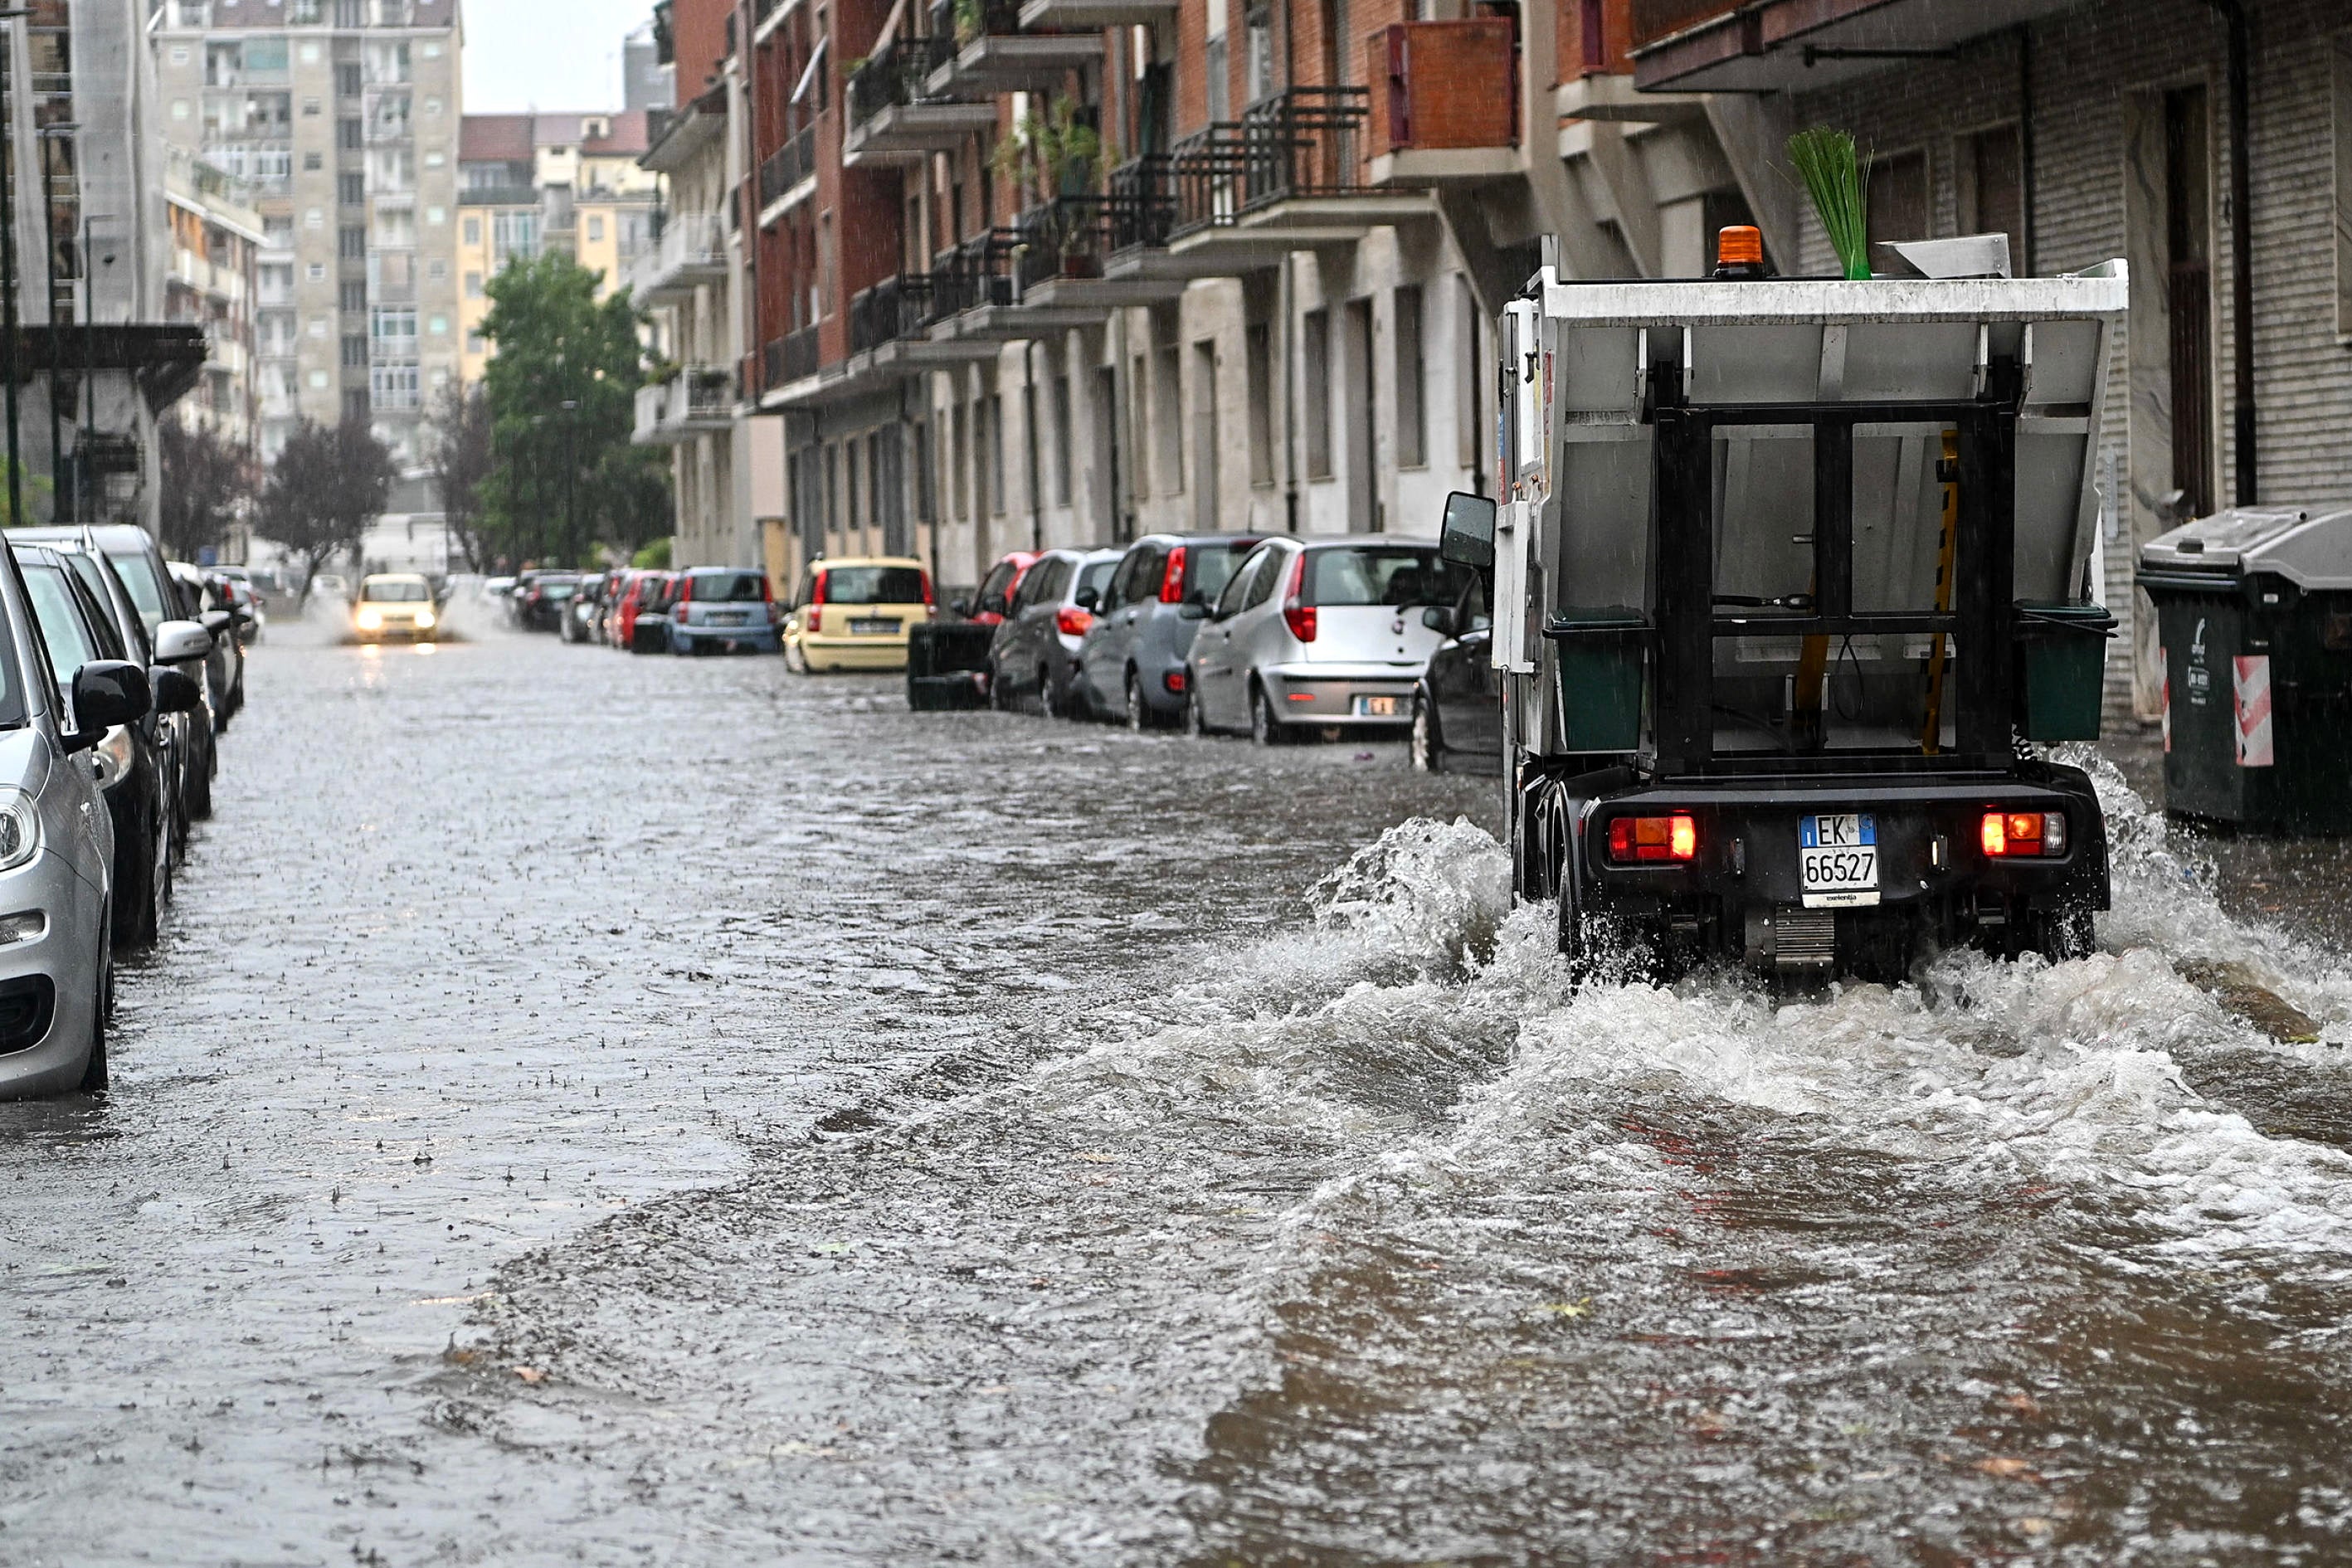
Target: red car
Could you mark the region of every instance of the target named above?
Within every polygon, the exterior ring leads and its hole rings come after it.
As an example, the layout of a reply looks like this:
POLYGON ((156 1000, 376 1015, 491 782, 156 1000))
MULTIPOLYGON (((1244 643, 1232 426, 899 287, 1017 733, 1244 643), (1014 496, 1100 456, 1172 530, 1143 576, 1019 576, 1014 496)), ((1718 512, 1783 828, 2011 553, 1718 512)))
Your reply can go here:
POLYGON ((660 618, 666 611, 676 584, 676 574, 646 570, 636 574, 625 585, 613 622, 613 646, 633 653, 666 651, 667 646, 667 625, 660 618))
POLYGON ((969 621, 986 626, 997 626, 1006 619, 1015 593, 1031 566, 1042 558, 1042 552, 1014 552, 1003 555, 988 573, 975 596, 958 606, 969 621))

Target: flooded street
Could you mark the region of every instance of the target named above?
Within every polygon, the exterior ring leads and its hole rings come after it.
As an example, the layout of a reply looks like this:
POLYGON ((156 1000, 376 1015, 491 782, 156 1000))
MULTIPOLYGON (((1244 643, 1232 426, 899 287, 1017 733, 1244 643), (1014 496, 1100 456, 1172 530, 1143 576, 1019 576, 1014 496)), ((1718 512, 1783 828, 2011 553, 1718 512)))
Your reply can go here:
POLYGON ((1906 984, 1786 997, 1720 971, 1675 987, 1565 988, 1548 909, 1511 910, 1492 780, 1415 776, 1394 744, 1262 749, 984 713, 910 716, 896 678, 793 678, 779 660, 642 658, 507 636, 427 650, 342 648, 291 627, 262 645, 163 946, 124 973, 111 1097, 0 1107, 0 1563, 2313 1563, 2352 1557, 2352 999, 2338 846, 2285 853, 2175 835, 2102 763, 2117 889, 2096 957, 2056 967, 1947 953, 1906 984))

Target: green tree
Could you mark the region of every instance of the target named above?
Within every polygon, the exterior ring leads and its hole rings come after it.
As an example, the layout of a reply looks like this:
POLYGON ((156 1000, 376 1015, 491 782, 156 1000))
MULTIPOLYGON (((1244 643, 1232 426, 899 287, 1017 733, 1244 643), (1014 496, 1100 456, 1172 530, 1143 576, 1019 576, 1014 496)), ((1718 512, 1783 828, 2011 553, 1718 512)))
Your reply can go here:
POLYGON ((581 563, 599 543, 630 551, 672 530, 667 467, 658 450, 632 445, 635 393, 646 379, 646 357, 638 335, 640 316, 625 290, 600 303, 594 297, 600 276, 558 252, 533 260, 510 262, 488 286, 491 307, 482 329, 497 349, 485 378, 491 422, 491 468, 479 489, 480 524, 488 547, 516 559, 581 563))
POLYGON ((184 425, 174 416, 160 421, 157 433, 161 481, 160 531, 166 553, 173 558, 193 561, 203 547, 217 544, 224 537, 240 502, 251 495, 254 475, 249 453, 229 443, 209 426, 184 425))
POLYGON ((397 473, 391 453, 363 421, 348 421, 331 429, 305 420, 289 437, 271 471, 257 508, 257 531, 304 563, 299 598, 306 601, 311 579, 323 563, 341 553, 358 554, 368 526, 382 513, 397 473))
POLYGON ((429 467, 443 510, 446 532, 471 571, 488 571, 496 553, 485 531, 480 492, 492 467, 491 420, 487 397, 478 386, 468 387, 453 381, 440 395, 434 416, 435 443, 429 467))

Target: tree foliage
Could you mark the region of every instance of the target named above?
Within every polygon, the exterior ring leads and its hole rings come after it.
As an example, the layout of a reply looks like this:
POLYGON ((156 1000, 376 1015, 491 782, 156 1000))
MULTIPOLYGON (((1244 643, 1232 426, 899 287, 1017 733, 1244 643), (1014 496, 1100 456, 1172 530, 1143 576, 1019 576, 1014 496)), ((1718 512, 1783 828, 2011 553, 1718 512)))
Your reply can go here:
POLYGON ((255 475, 251 454, 224 438, 208 426, 187 426, 176 418, 166 418, 158 426, 158 456, 161 471, 160 530, 164 552, 173 558, 194 561, 202 549, 220 543, 242 504, 252 496, 255 475))
POLYGON ((363 421, 349 421, 331 428, 306 420, 289 437, 258 501, 257 531, 303 563, 301 595, 306 598, 311 578, 324 563, 341 553, 359 554, 367 528, 383 511, 397 473, 391 453, 363 421))
POLYGON ((512 559, 582 563, 599 543, 630 551, 672 530, 667 466, 658 450, 632 445, 635 395, 646 377, 637 312, 625 290, 600 303, 594 299, 599 277, 563 254, 551 253, 534 260, 511 262, 488 287, 492 307, 481 329, 497 348, 485 381, 491 422, 491 468, 479 490, 481 526, 489 548, 512 559))
POLYGON ((434 417, 436 441, 430 466, 449 539, 472 572, 488 572, 497 553, 485 525, 481 490, 492 469, 492 422, 488 398, 479 386, 467 387, 453 382, 441 394, 434 417))

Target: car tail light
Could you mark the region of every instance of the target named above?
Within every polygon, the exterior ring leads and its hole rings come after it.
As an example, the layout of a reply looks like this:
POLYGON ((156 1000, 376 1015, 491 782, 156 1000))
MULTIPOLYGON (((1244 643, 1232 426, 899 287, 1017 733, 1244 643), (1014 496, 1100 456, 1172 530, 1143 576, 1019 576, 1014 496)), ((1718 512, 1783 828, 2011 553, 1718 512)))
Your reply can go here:
POLYGON ((1187 670, 1178 667, 1164 672, 1162 679, 1164 688, 1169 693, 1181 695, 1187 689, 1187 670))
POLYGON ((807 610, 807 630, 812 633, 821 633, 823 628, 823 607, 821 603, 813 600, 807 610))
POLYGON ((1165 604, 1179 604, 1182 602, 1187 557, 1187 547, 1179 543, 1171 549, 1167 558, 1158 600, 1165 604))
POLYGON ((921 574, 919 579, 921 586, 922 601, 927 609, 934 608, 933 585, 927 573, 921 574))
POLYGON ((1697 834, 1695 817, 1686 814, 1618 816, 1611 821, 1608 827, 1609 857, 1612 862, 1622 864, 1688 862, 1696 858, 1697 834))
POLYGON ((1084 637, 1094 623, 1092 615, 1085 609, 1072 606, 1060 608, 1056 614, 1057 631, 1065 637, 1084 637))
POLYGON ((1316 606, 1302 605, 1307 553, 1302 550, 1295 558, 1286 593, 1283 614, 1290 632, 1297 640, 1307 643, 1315 642, 1318 633, 1318 616, 1316 606))
POLYGON ((2062 812, 1984 812, 1980 823, 1980 846, 1988 858, 2055 857, 2065 853, 2068 837, 2065 817, 2062 812))

